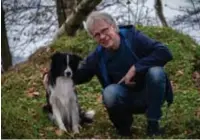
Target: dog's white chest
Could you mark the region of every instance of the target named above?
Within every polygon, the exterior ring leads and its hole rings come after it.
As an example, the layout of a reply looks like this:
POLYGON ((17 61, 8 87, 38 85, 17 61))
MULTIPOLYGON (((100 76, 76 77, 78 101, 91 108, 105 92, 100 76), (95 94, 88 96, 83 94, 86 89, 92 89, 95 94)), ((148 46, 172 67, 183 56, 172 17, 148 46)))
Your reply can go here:
POLYGON ((73 82, 71 79, 63 77, 60 77, 56 79, 56 82, 55 87, 50 87, 52 92, 51 96, 50 97, 50 103, 52 106, 53 111, 53 115, 54 115, 58 125, 60 129, 66 131, 66 125, 67 127, 67 128, 72 127, 71 129, 76 133, 79 133, 79 128, 78 130, 79 122, 79 113, 76 95, 74 91, 73 82))
POLYGON ((66 105, 69 104, 70 99, 71 101, 75 101, 76 103, 76 95, 74 91, 73 81, 71 79, 67 78, 60 77, 56 79, 56 83, 55 87, 50 87, 51 93, 52 93, 50 99, 51 104, 55 98, 60 100, 61 103, 66 105))
POLYGON ((53 91, 54 96, 56 94, 58 96, 67 96, 69 98, 74 94, 74 90, 73 81, 71 79, 67 78, 64 78, 60 77, 62 78, 57 78, 56 80, 56 84, 54 88, 52 89, 53 91))

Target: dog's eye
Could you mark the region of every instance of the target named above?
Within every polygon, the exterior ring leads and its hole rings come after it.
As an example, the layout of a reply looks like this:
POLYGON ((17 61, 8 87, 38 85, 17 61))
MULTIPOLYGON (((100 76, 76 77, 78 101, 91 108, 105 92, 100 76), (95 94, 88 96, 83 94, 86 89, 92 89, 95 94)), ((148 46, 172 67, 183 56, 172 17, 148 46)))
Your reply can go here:
POLYGON ((63 59, 63 64, 67 65, 67 59, 63 59))

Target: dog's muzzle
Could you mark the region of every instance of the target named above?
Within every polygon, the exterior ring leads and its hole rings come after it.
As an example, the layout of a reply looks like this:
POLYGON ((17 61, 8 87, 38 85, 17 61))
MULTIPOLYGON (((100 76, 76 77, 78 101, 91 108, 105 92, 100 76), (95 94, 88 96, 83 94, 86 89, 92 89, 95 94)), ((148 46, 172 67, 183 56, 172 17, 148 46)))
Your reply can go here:
POLYGON ((72 76, 72 72, 70 71, 65 71, 64 74, 64 76, 69 77, 71 78, 72 76))

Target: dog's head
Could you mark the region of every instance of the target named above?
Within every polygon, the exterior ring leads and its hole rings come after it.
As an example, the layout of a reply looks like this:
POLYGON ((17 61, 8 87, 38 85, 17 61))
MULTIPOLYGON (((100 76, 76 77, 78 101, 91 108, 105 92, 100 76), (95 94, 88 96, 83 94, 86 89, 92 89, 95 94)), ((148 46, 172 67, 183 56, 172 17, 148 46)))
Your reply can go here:
POLYGON ((56 53, 52 55, 51 60, 52 60, 51 65, 51 73, 55 76, 53 77, 64 76, 70 78, 72 78, 73 75, 76 71, 78 67, 79 63, 82 59, 80 56, 73 54, 68 53, 64 53, 56 52, 56 53))

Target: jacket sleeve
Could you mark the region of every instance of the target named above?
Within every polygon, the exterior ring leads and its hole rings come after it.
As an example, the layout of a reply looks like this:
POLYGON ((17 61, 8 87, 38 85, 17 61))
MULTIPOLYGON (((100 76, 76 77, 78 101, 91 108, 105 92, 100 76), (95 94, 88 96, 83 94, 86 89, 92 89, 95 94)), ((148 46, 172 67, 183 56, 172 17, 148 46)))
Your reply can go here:
POLYGON ((85 83, 91 80, 92 78, 95 74, 97 63, 97 59, 96 52, 93 52, 87 56, 80 64, 79 67, 76 72, 73 78, 74 82, 76 85, 85 83))
POLYGON ((138 53, 142 54, 142 58, 135 64, 136 72, 146 72, 150 67, 157 66, 163 66, 169 61, 173 59, 171 54, 168 48, 161 43, 148 37, 141 32, 140 31, 136 31, 135 33, 135 37, 134 42, 135 40, 135 46, 138 53))

